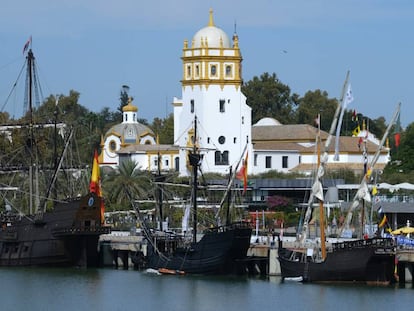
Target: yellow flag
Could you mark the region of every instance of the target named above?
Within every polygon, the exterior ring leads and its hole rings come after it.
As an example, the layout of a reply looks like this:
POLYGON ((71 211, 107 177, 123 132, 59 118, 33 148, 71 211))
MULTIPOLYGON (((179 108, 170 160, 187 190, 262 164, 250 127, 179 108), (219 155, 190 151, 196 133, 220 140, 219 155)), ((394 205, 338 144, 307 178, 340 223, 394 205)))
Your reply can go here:
POLYGON ((381 228, 382 227, 387 223, 387 218, 385 214, 383 218, 381 221, 378 226, 381 228))
POLYGON ((360 126, 358 123, 358 126, 352 131, 352 135, 354 136, 358 136, 361 130, 360 131, 360 126))

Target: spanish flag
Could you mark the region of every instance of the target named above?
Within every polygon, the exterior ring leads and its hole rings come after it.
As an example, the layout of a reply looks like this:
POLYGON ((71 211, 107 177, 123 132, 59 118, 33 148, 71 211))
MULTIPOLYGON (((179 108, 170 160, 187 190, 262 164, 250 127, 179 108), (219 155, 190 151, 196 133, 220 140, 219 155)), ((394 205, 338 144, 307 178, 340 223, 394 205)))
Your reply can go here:
POLYGON ((91 179, 89 189, 90 187, 90 192, 93 193, 98 194, 96 195, 101 196, 100 183, 100 172, 99 167, 98 154, 96 148, 94 152, 94 157, 93 161, 91 179))
POLYGON ((240 170, 237 172, 236 177, 241 180, 243 181, 243 194, 245 194, 247 189, 247 179, 248 161, 248 153, 246 153, 246 156, 244 160, 243 159, 243 164, 240 170))
POLYGON ((98 156, 97 150, 95 149, 94 153, 94 157, 93 161, 91 178, 90 182, 89 189, 91 193, 95 193, 97 196, 101 198, 101 210, 100 208, 101 216, 101 223, 104 223, 104 213, 105 211, 104 202, 102 198, 101 185, 100 172, 98 156))

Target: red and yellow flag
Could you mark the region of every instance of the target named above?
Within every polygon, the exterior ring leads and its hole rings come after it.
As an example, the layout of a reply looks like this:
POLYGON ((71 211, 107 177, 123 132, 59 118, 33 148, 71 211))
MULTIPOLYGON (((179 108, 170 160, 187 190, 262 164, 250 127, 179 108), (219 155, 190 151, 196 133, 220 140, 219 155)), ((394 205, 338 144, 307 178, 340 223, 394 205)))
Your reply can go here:
POLYGON ((94 152, 94 157, 93 161, 91 178, 90 183, 90 192, 93 193, 98 194, 96 195, 101 196, 100 181, 100 172, 99 167, 98 154, 96 148, 94 152))
POLYGON ((237 173, 236 177, 241 180, 243 181, 243 194, 245 194, 247 189, 247 183, 248 159, 248 153, 246 153, 246 156, 244 160, 241 168, 237 173))
POLYGON ((95 193, 97 196, 101 198, 101 204, 100 208, 101 218, 101 223, 104 223, 104 214, 105 210, 104 201, 102 198, 101 186, 100 171, 99 165, 98 154, 97 150, 95 149, 94 153, 94 157, 93 161, 91 178, 90 182, 89 189, 91 193, 95 193))

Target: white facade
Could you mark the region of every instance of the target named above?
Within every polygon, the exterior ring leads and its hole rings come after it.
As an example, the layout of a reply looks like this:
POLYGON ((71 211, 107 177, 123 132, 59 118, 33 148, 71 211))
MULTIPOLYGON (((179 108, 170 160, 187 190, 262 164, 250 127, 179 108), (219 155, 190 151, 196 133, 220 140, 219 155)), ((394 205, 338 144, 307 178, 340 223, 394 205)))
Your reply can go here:
MULTIPOLYGON (((116 125, 111 128, 108 131, 102 139, 101 144, 101 149, 102 149, 99 160, 101 166, 110 166, 115 167, 119 165, 119 155, 118 153, 121 149, 131 145, 156 145, 155 134, 146 126, 138 122, 137 111, 138 113, 138 108, 132 104, 132 99, 130 99, 127 105, 123 106, 123 119, 122 123, 116 125)), ((139 158, 138 166, 145 166, 148 161, 146 161, 140 157, 139 158)))
MULTIPOLYGON (((203 157, 201 168, 203 172, 215 172, 225 174, 229 173, 229 166, 236 164, 243 155, 244 147, 252 155, 251 118, 251 109, 246 103, 246 98, 241 91, 241 57, 238 45, 238 37, 234 35, 232 47, 228 37, 221 29, 214 26, 211 10, 209 25, 197 32, 193 38, 191 48, 185 40, 182 58, 183 62, 182 99, 174 98, 174 144, 181 146, 179 170, 181 175, 190 175, 190 168, 187 164, 187 148, 193 147, 194 122, 197 117, 197 143, 203 157)), ((251 162, 251 155, 247 161, 251 162)))
POLYGON ((294 150, 290 151, 288 150, 284 151, 270 150, 255 150, 252 169, 248 170, 250 174, 259 174, 267 172, 271 170, 275 170, 279 172, 288 173, 294 168, 299 165, 301 160, 301 156, 299 152, 294 150))

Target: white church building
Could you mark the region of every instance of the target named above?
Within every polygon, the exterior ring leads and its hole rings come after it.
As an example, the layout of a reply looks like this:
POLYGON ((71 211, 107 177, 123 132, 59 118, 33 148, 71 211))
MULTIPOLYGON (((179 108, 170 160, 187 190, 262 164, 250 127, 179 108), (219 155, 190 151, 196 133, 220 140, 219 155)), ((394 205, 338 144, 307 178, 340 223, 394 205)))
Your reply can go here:
MULTIPOLYGON (((284 125, 271 118, 265 118, 252 125, 251 108, 247 105, 245 95, 241 92, 242 80, 242 59, 237 33, 230 38, 224 31, 215 25, 211 9, 207 26, 197 31, 190 41, 184 40, 182 55, 182 97, 173 99, 174 119, 174 143, 170 145, 158 145, 155 133, 146 126, 137 121, 138 108, 130 102, 123 108, 123 122, 111 128, 102 138, 100 160, 101 166, 117 166, 125 159, 133 159, 141 169, 152 170, 160 169, 177 171, 183 176, 191 175, 188 163, 188 149, 194 147, 194 134, 197 138, 196 146, 201 151, 202 157, 201 169, 204 173, 211 172, 228 174, 230 166, 235 164, 248 154, 248 174, 258 174, 272 170, 310 174, 317 162, 315 143, 318 128, 308 125, 284 125)), ((339 137, 339 160, 334 160, 334 142, 328 151, 329 155, 327 167, 335 169, 348 168, 356 172, 362 170, 362 154, 359 137, 339 137)), ((383 147, 376 167, 382 169, 389 161, 389 148, 383 147)), ((374 139, 367 139, 368 162, 376 151, 378 144, 374 139)), ((328 133, 321 132, 322 140, 326 140, 328 133)), ((359 136, 364 135, 363 130, 359 136)))

